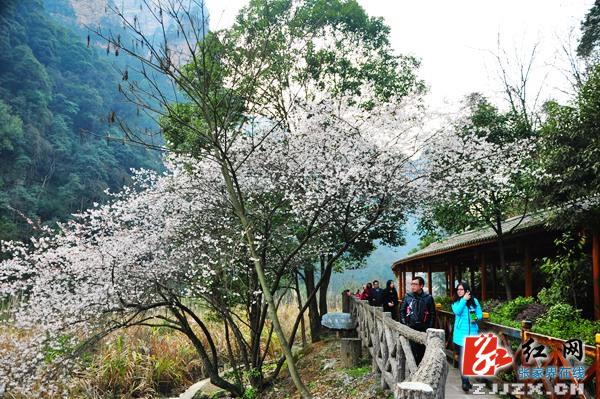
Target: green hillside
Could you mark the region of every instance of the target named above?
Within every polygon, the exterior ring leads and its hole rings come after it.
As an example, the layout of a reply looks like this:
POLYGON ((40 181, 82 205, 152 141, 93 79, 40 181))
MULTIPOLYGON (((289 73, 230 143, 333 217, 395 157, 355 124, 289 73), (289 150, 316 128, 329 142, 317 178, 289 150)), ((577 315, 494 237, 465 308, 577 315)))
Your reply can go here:
MULTIPOLYGON (((137 110, 125 102, 117 89, 121 76, 113 66, 113 59, 98 48, 88 47, 78 27, 65 27, 45 9, 42 0, 4 0, 0 6, 0 239, 25 238, 31 231, 23 216, 44 222, 66 219, 68 215, 105 199, 105 189, 116 190, 129 180, 130 168, 160 168, 160 155, 139 147, 134 147, 106 141, 105 136, 121 136, 119 128, 108 123, 112 112, 140 130, 150 126, 152 122, 137 115, 137 110)), ((65 16, 70 13, 68 2, 53 1, 54 11, 63 3, 65 16)))

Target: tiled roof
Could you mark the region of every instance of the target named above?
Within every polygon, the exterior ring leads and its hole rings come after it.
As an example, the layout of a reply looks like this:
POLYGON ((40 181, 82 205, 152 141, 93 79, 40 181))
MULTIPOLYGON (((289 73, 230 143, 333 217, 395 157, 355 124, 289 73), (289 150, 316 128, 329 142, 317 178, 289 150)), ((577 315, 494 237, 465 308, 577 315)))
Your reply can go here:
MULTIPOLYGON (((410 255, 395 262, 392 267, 417 259, 431 256, 439 253, 446 252, 463 247, 469 247, 477 244, 494 241, 497 237, 495 231, 490 227, 486 227, 468 231, 452 236, 440 241, 432 243, 426 247, 410 255)), ((508 232, 514 228, 512 234, 534 229, 542 228, 548 219, 549 211, 541 211, 535 213, 527 214, 523 217, 522 215, 508 219, 502 222, 502 232, 508 232)))

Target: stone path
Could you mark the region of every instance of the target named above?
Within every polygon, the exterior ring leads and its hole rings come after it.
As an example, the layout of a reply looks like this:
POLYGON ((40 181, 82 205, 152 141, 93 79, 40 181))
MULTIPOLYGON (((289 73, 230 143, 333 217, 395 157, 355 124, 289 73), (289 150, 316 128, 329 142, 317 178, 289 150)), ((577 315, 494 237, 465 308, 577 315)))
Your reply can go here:
POLYGON ((472 390, 468 393, 464 392, 461 387, 461 383, 460 374, 458 368, 454 367, 449 363, 449 373, 446 381, 445 390, 445 399, 459 399, 468 398, 472 399, 483 398, 489 399, 494 398, 501 398, 497 395, 487 395, 473 394, 472 390))

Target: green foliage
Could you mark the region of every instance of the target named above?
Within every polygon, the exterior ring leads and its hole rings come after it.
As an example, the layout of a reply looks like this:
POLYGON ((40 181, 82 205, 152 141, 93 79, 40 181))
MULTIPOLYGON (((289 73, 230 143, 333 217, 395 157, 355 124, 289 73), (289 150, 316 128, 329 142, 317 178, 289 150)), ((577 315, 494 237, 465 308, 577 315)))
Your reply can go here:
POLYGON ((535 298, 531 297, 518 297, 506 302, 496 307, 494 311, 490 313, 490 321, 494 323, 515 327, 520 327, 520 320, 517 320, 517 315, 527 308, 527 307, 535 302, 535 298))
POLYGON ((52 345, 48 344, 44 349, 43 353, 45 362, 50 362, 59 356, 67 355, 71 354, 75 350, 75 346, 73 338, 71 335, 62 335, 56 339, 56 341, 52 345))
POLYGON ((600 2, 596 0, 594 4, 589 10, 581 24, 581 33, 582 33, 577 50, 577 55, 581 57, 588 57, 592 55, 597 46, 600 39, 600 2))
POLYGON ((580 339, 590 345, 594 344, 595 334, 600 331, 600 321, 592 321, 585 319, 581 316, 581 310, 573 308, 570 304, 562 303, 558 303, 549 308, 548 312, 539 318, 533 326, 533 331, 558 338, 565 339, 580 339))
POLYGON ((561 105, 555 102, 548 102, 545 107, 547 118, 541 130, 540 151, 540 169, 544 171, 538 185, 538 193, 541 201, 550 207, 573 202, 575 206, 566 211, 559 210, 557 220, 560 224, 584 226, 593 230, 600 231, 600 207, 597 202, 600 194, 600 65, 596 65, 591 71, 587 80, 582 86, 574 103, 567 105, 561 105))
POLYGON ((589 292, 591 292, 591 282, 588 277, 591 270, 591 257, 584 248, 586 241, 585 236, 581 235, 577 235, 567 232, 555 241, 559 254, 553 258, 544 258, 540 268, 550 283, 550 287, 545 288, 540 294, 540 301, 544 304, 548 306, 561 302, 569 303, 576 308, 580 307, 585 304, 589 297, 589 292))
MULTIPOLYGON (((80 30, 74 26, 72 30, 65 29, 48 14, 41 0, 8 0, 3 3, 0 15, 0 239, 24 238, 32 232, 17 210, 33 220, 48 222, 65 219, 72 213, 91 206, 105 198, 105 189, 117 190, 128 181, 130 168, 159 168, 159 157, 142 148, 134 148, 101 140, 105 135, 120 136, 119 128, 108 125, 107 116, 113 111, 132 125, 142 128, 152 126, 147 118, 137 117, 134 106, 124 104, 117 87, 122 78, 105 56, 97 53, 93 46, 87 48, 80 30)), ((46 0, 52 12, 73 13, 66 9, 68 1, 46 0)))
POLYGON ((245 399, 255 399, 259 397, 259 394, 256 388, 250 386, 245 389, 242 398, 245 399))
POLYGON ((451 311, 451 305, 453 301, 453 298, 449 296, 443 296, 439 297, 435 297, 434 300, 436 304, 441 304, 441 306, 442 310, 451 311))
POLYGON ((370 373, 371 371, 371 366, 369 365, 360 365, 360 366, 349 368, 344 369, 345 372, 350 376, 354 378, 361 378, 370 373))
POLYGON ((545 287, 541 289, 537 296, 540 303, 544 305, 549 307, 555 304, 560 303, 564 301, 565 297, 562 292, 562 287, 558 284, 553 284, 549 287, 545 287))
MULTIPOLYGON (((600 321, 593 321, 583 318, 581 310, 575 308, 567 303, 556 302, 547 307, 547 310, 543 312, 535 311, 536 316, 541 313, 534 321, 532 331, 538 333, 562 339, 581 339, 590 345, 594 343, 595 333, 600 332, 600 321)), ((517 316, 542 305, 536 302, 534 298, 530 297, 528 298, 518 297, 511 301, 504 302, 490 310, 490 321, 494 323, 516 328, 520 328, 520 324, 521 320, 517 316)))

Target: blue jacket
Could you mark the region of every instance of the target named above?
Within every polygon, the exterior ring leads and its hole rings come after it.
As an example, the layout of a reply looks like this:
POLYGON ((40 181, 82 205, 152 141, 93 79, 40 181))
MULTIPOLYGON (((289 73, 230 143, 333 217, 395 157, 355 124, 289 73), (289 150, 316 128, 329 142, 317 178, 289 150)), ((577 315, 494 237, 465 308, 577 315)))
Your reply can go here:
POLYGON ((479 331, 478 323, 471 323, 470 318, 470 309, 475 311, 478 320, 482 320, 483 316, 482 309, 477 299, 473 298, 476 307, 470 306, 469 310, 466 305, 467 301, 463 298, 458 301, 452 303, 452 310, 455 315, 454 329, 453 334, 453 342, 457 345, 464 346, 465 337, 470 336, 477 335, 479 331))

